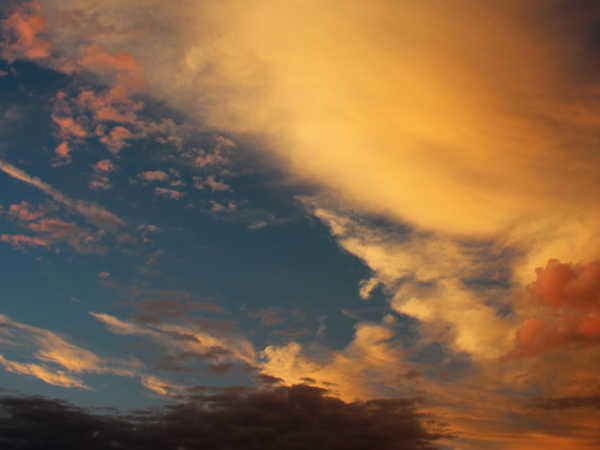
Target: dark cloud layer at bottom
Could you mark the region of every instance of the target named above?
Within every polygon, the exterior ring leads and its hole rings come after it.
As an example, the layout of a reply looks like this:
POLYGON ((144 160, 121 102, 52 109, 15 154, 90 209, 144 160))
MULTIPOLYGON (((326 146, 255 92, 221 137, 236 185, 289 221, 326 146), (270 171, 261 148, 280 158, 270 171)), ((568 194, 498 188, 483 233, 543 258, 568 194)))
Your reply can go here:
POLYGON ((0 447, 5 450, 77 449, 102 450, 108 449, 147 450, 193 449, 214 450, 236 449, 245 450, 300 450, 329 449, 433 450, 431 442, 448 435, 429 433, 421 423, 423 416, 415 410, 416 400, 401 399, 348 403, 324 396, 325 390, 301 385, 263 391, 232 389, 209 395, 195 395, 187 402, 156 409, 137 411, 131 415, 96 414, 63 401, 34 396, 30 397, 6 396, 0 397, 0 447))

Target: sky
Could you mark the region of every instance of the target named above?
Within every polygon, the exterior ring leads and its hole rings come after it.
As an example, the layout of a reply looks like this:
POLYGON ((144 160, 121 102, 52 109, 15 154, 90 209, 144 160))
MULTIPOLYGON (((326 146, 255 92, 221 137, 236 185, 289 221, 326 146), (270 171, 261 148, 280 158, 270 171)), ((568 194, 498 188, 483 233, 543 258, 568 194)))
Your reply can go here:
POLYGON ((3 0, 0 4, 0 409, 0 441, 5 449, 265 449, 529 450, 555 448, 580 450, 600 448, 597 418, 600 407, 600 113, 600 3, 581 0, 476 1, 306 0, 170 0, 3 0))

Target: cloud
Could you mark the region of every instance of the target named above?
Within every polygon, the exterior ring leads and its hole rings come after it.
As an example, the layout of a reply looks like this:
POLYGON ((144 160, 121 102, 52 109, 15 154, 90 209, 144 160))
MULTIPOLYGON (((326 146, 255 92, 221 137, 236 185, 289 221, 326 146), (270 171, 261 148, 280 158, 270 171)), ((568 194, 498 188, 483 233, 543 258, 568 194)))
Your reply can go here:
POLYGON ((142 366, 139 361, 131 360, 118 360, 102 359, 92 352, 69 343, 66 339, 50 331, 14 321, 0 314, 0 347, 8 348, 26 354, 38 361, 34 363, 24 363, 8 360, 0 355, 0 363, 6 370, 16 373, 35 377, 49 384, 65 387, 86 387, 79 376, 86 373, 113 374, 124 376, 135 376, 142 366))
POLYGON ((117 226, 125 224, 122 220, 96 203, 79 200, 74 200, 66 196, 54 189, 48 184, 42 181, 37 177, 29 175, 23 171, 1 160, 0 161, 0 169, 8 175, 33 186, 39 189, 49 195, 58 203, 82 215, 89 223, 108 230, 114 230, 117 226))
POLYGON ((28 236, 24 235, 6 234, 2 234, 0 237, 0 241, 8 243, 16 248, 22 248, 25 246, 41 246, 48 247, 50 243, 42 239, 28 236))
POLYGON ((506 270, 512 261, 510 256, 486 241, 462 241, 446 236, 420 232, 404 227, 386 227, 374 221, 346 210, 338 210, 328 201, 320 199, 315 206, 312 199, 304 198, 303 202, 312 213, 326 224, 342 248, 361 259, 373 272, 372 276, 360 284, 359 293, 363 299, 367 297, 368 290, 381 285, 394 310, 418 319, 420 323, 421 342, 446 341, 454 351, 467 353, 479 360, 488 360, 497 358, 508 352, 512 344, 514 318, 502 312, 512 305, 512 291, 502 291, 492 279, 498 271, 506 270), (477 289, 470 288, 468 280, 478 280, 477 289), (494 302, 484 301, 493 298, 494 302))
POLYGON ((227 191, 231 188, 222 181, 217 181, 213 175, 209 175, 204 181, 201 177, 193 177, 194 183, 194 187, 201 190, 207 185, 211 190, 211 192, 220 191, 227 191))
POLYGON ((260 319, 261 326, 269 327, 283 323, 287 321, 286 317, 282 317, 287 311, 282 308, 273 307, 269 308, 263 309, 254 313, 248 313, 248 317, 260 319))
POLYGON ((398 393, 407 387, 398 382, 397 374, 406 372, 405 352, 398 344, 393 342, 396 333, 394 329, 395 323, 393 317, 389 316, 380 324, 365 322, 357 324, 354 339, 345 349, 329 353, 326 359, 313 354, 295 341, 283 346, 267 346, 261 354, 263 361, 260 371, 270 376, 282 379, 286 385, 302 383, 304 378, 309 377, 315 380, 313 384, 325 388, 331 388, 332 393, 345 400, 360 398, 377 398, 381 396, 390 396, 392 392, 398 393))
POLYGON ((92 167, 95 173, 88 184, 89 187, 94 190, 106 190, 112 188, 112 185, 109 178, 105 174, 111 173, 119 170, 119 167, 109 160, 105 159, 106 160, 101 160, 96 163, 92 167))
POLYGON ((600 395, 591 395, 589 396, 576 396, 553 398, 539 398, 533 399, 530 403, 530 407, 546 410, 568 409, 588 407, 592 407, 600 410, 600 395))
POLYGON ((53 371, 41 365, 29 363, 21 363, 7 360, 0 354, 0 363, 6 371, 22 375, 29 375, 39 379, 49 384, 69 388, 76 387, 83 388, 87 388, 80 379, 72 375, 59 371, 53 371))
POLYGON ((27 222, 35 220, 44 216, 49 212, 44 208, 35 208, 30 205, 27 201, 23 201, 19 204, 15 204, 10 206, 7 212, 9 218, 14 220, 27 222))
POLYGON ((142 179, 143 180, 150 182, 159 181, 165 181, 169 179, 169 175, 165 172, 163 171, 157 170, 155 171, 148 171, 140 173, 138 177, 142 179))
POLYGON ((158 195, 169 198, 174 200, 178 200, 186 194, 183 192, 171 189, 159 187, 155 187, 155 193, 158 195))
POLYGON ((105 159, 106 160, 101 160, 92 166, 94 170, 97 174, 116 172, 119 168, 118 166, 114 164, 111 160, 105 159))
POLYGON ((96 190, 107 190, 112 188, 112 183, 111 185, 110 180, 108 177, 95 174, 94 176, 93 174, 88 185, 91 189, 96 190))
POLYGON ((3 57, 10 62, 14 61, 17 58, 24 57, 30 59, 39 59, 49 56, 52 43, 44 39, 41 35, 48 30, 48 25, 41 13, 41 8, 37 1, 33 1, 18 5, 7 18, 2 21, 3 35, 4 41, 1 46, 3 53, 3 57))
POLYGON ((3 235, 2 240, 11 244, 16 248, 21 248, 25 245, 32 246, 39 245, 48 246, 56 242, 65 242, 80 253, 93 253, 104 254, 108 249, 95 244, 105 235, 103 229, 95 233, 83 228, 72 222, 66 222, 60 219, 47 216, 56 206, 55 204, 45 205, 35 208, 24 201, 19 204, 11 205, 8 211, 8 217, 19 226, 37 234, 37 238, 23 235, 3 235))
POLYGON ((90 312, 90 314, 104 324, 110 332, 119 335, 136 335, 150 338, 164 348, 179 352, 180 362, 184 362, 192 354, 201 359, 213 359, 218 362, 230 360, 254 364, 255 358, 255 352, 251 343, 242 335, 234 330, 218 329, 222 327, 210 327, 210 321, 192 321, 172 322, 162 320, 145 324, 140 324, 128 321, 124 321, 110 315, 90 312))
POLYGON ((523 322, 516 335, 515 349, 505 356, 505 359, 534 356, 541 352, 554 348, 569 345, 587 346, 600 344, 600 260, 584 264, 564 264, 557 260, 549 260, 545 268, 537 268, 537 279, 527 287, 529 294, 528 302, 533 306, 541 306, 541 314, 545 313, 551 317, 529 318, 523 322))
POLYGON ((0 398, 0 407, 4 418, 0 427, 4 447, 8 450, 54 447, 65 448, 83 447, 101 450, 115 447, 174 450, 185 447, 199 447, 209 450, 223 450, 229 448, 260 449, 265 450, 287 448, 302 450, 321 448, 352 450, 367 448, 393 450, 433 450, 435 442, 445 437, 451 437, 450 433, 429 431, 417 409, 418 401, 405 399, 348 403, 326 396, 325 390, 304 386, 296 386, 262 390, 239 389, 196 394, 187 401, 162 408, 136 412, 126 416, 108 413, 97 415, 63 401, 51 400, 41 397, 27 397, 7 396, 0 398))

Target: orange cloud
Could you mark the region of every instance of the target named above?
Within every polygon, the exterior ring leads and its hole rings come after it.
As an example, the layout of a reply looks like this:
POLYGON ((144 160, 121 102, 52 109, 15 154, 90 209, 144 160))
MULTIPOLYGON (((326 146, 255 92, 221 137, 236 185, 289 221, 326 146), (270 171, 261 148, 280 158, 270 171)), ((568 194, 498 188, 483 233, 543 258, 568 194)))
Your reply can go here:
POLYGON ((525 320, 517 332, 514 350, 503 358, 509 359, 532 356, 549 349, 572 344, 585 346, 600 344, 600 260, 582 264, 565 264, 555 259, 548 262, 545 268, 536 269, 537 279, 526 287, 530 295, 528 301, 535 306, 541 306, 541 311, 551 317, 542 319, 532 318, 525 320))
POLYGON ((10 206, 7 213, 11 219, 21 221, 32 221, 44 216, 47 213, 41 208, 36 209, 32 207, 25 201, 23 201, 19 204, 15 204, 10 206))
POLYGON ((41 8, 37 1, 34 1, 20 5, 7 19, 2 21, 4 42, 2 47, 4 58, 11 62, 18 58, 38 59, 48 57, 52 47, 52 43, 39 36, 48 30, 48 26, 42 15, 40 14, 41 8))
POLYGON ((171 189, 156 187, 155 189, 155 193, 162 196, 173 199, 174 200, 178 200, 185 195, 186 195, 184 192, 178 191, 171 189))
POLYGON ((0 342, 2 346, 27 353, 38 361, 38 363, 23 363, 7 360, 0 354, 0 363, 6 370, 16 373, 33 376, 51 384, 66 387, 86 387, 77 375, 88 373, 106 374, 110 373, 125 376, 136 376, 142 364, 135 360, 119 360, 103 359, 87 350, 72 344, 62 337, 50 331, 14 321, 0 314, 0 342))
POLYGON ((112 186, 108 177, 103 176, 96 174, 94 175, 93 175, 88 185, 91 189, 96 190, 106 190, 112 188, 112 186))
POLYGON ((140 174, 139 177, 144 180, 147 181, 151 182, 156 181, 165 181, 169 179, 169 175, 166 172, 158 170, 156 171, 147 171, 140 174))
POLYGON ((130 53, 121 51, 113 55, 109 54, 106 49, 97 44, 92 44, 86 48, 84 56, 78 60, 78 64, 83 68, 87 70, 103 73, 110 73, 115 75, 118 81, 117 87, 113 88, 115 95, 118 92, 123 95, 127 89, 134 88, 147 88, 147 82, 141 73, 139 65, 130 53))
POLYGON ((108 173, 113 172, 118 170, 118 166, 113 163, 109 160, 102 160, 91 166, 97 174, 104 173, 108 173))
POLYGON ((79 138, 84 138, 88 136, 88 133, 81 124, 71 117, 60 117, 53 114, 52 119, 59 127, 59 135, 65 139, 79 138))
POLYGON ((50 243, 42 239, 37 238, 19 234, 20 235, 8 234, 2 234, 0 237, 0 241, 9 243, 11 245, 16 248, 21 248, 24 246, 43 246, 47 247, 50 243))

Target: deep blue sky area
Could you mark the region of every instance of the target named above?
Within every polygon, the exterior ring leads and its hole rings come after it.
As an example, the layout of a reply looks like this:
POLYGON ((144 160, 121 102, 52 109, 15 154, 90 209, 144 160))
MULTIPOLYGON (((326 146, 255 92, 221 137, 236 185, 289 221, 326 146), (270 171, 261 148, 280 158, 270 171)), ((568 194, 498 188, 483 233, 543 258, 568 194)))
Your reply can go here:
MULTIPOLYGON (((355 321, 341 310, 360 310, 368 306, 358 296, 359 281, 368 278, 371 271, 357 258, 340 248, 325 225, 306 214, 288 182, 250 147, 245 155, 232 156, 233 166, 212 175, 228 184, 227 192, 190 188, 194 177, 208 176, 206 170, 191 168, 177 159, 177 151, 151 139, 137 140, 113 158, 94 137, 78 141, 70 164, 52 167, 54 151, 61 138, 52 118, 56 92, 81 90, 82 81, 30 63, 16 62, 0 80, 2 115, 2 159, 38 179, 69 198, 101 205, 126 223, 117 237, 109 233, 103 238, 108 249, 98 254, 79 251, 60 239, 50 247, 12 247, 4 241, 0 247, 2 313, 17 322, 77 338, 76 346, 113 358, 125 351, 142 359, 147 356, 140 339, 109 334, 88 312, 109 314, 124 319, 135 312, 130 288, 186 292, 189 298, 215 304, 224 309, 207 317, 226 321, 251 335, 256 348, 285 344, 290 338, 272 331, 292 327, 301 342, 312 342, 332 350, 341 350, 352 341, 355 321), (156 195, 155 184, 139 179, 142 172, 175 170, 186 195, 177 200, 156 195), (112 189, 95 191, 87 187, 97 161, 110 158, 119 169, 111 174, 112 189), (257 313, 274 307, 283 318, 265 326, 257 313), (210 211, 214 202, 239 204, 237 211, 221 213, 210 211), (142 227, 152 225, 160 231, 148 232, 142 227)), ((42 207, 85 229, 94 228, 73 210, 56 202, 37 187, 0 172, 0 203, 4 208, 0 234, 23 234, 23 223, 8 218, 9 207, 25 201, 31 208, 42 207)), ((118 401, 135 383, 132 379, 109 376, 109 382, 98 375, 90 375, 89 384, 94 390, 70 389, 66 397, 84 405, 143 406, 159 400, 157 395, 143 394, 139 402, 118 401)), ((30 392, 46 392, 45 382, 4 372, 5 387, 30 392)), ((368 305, 370 318, 379 321, 388 310, 380 294, 368 305)), ((210 137, 199 132, 189 138, 201 143, 210 141, 210 137)), ((248 383, 239 371, 231 376, 243 385, 248 383)), ((50 395, 61 388, 52 386, 50 395)), ((207 382, 222 384, 217 378, 207 382)))

